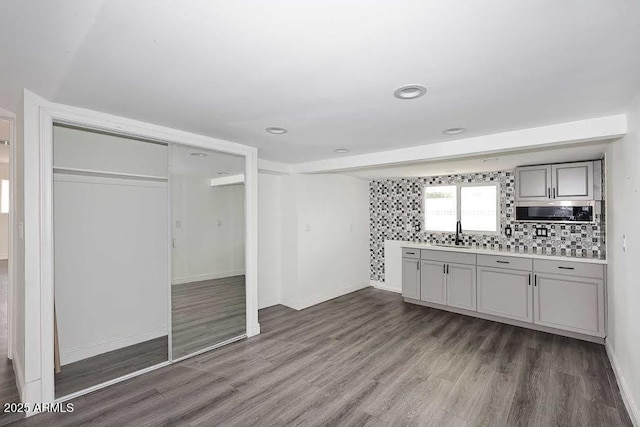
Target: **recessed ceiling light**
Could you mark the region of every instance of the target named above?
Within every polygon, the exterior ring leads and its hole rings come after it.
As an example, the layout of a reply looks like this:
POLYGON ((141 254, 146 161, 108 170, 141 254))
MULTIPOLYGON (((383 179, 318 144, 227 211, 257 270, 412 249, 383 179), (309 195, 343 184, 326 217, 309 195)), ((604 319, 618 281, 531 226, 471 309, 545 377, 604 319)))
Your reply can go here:
POLYGON ((207 155, 206 153, 198 152, 194 152, 189 154, 192 156, 197 157, 206 157, 207 155))
POLYGON ((218 172, 218 175, 228 175, 228 172, 218 172))
POLYGON ((288 132, 287 129, 279 127, 269 127, 265 129, 268 133, 275 134, 284 134, 288 132))
POLYGON ((337 148, 339 149, 335 149, 334 152, 339 153, 346 153, 350 152, 350 150, 345 148, 337 148))
POLYGON ((426 89, 424 86, 416 84, 409 85, 405 85, 399 88, 394 91, 394 96, 399 99, 414 99, 420 97, 426 93, 426 89))
POLYGON ((444 134, 449 135, 455 135, 460 134, 466 131, 466 129, 464 128, 457 127, 455 128, 450 128, 443 131, 444 134))
POLYGON ((480 160, 482 163, 498 161, 498 158, 485 158, 487 159, 482 159, 480 160))

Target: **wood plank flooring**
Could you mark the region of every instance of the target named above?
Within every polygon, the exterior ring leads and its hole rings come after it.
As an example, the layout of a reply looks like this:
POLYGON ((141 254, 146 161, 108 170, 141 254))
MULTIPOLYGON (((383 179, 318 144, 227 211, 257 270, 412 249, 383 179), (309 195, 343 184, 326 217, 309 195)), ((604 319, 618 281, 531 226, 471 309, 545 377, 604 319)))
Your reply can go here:
POLYGON ((173 357, 176 359, 227 340, 244 334, 246 330, 246 317, 245 275, 196 282, 172 286, 172 325, 173 357))
POLYGON ((367 288, 298 312, 280 305, 259 311, 262 334, 198 356, 75 400, 75 412, 68 414, 43 414, 21 421, 19 425, 50 426, 101 425, 279 426, 408 425, 431 426, 552 426, 631 426, 603 346, 404 303, 398 294, 367 288))
MULTIPOLYGON (((8 358, 7 347, 8 341, 7 302, 8 264, 5 259, 0 262, 0 404, 20 401, 16 386, 14 373, 12 363, 8 358)), ((4 425, 13 420, 21 418, 19 414, 6 414, 0 411, 0 425, 4 425)))
POLYGON ((159 364, 168 360, 168 337, 165 336, 105 353, 62 366, 62 372, 55 374, 55 392, 56 398, 64 396, 114 379, 151 366, 159 364))

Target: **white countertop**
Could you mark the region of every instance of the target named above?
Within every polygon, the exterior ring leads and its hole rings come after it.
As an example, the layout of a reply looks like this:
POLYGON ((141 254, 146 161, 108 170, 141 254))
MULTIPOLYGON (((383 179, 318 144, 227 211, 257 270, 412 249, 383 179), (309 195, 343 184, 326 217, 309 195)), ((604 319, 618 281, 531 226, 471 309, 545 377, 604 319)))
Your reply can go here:
POLYGON ((553 260, 572 262, 579 262, 597 264, 607 264, 607 260, 600 258, 593 258, 580 256, 562 255, 553 255, 541 252, 529 252, 515 251, 512 249, 489 249, 470 247, 463 249, 457 247, 441 246, 432 244, 398 241, 404 247, 418 249, 425 249, 454 252, 504 256, 553 260))

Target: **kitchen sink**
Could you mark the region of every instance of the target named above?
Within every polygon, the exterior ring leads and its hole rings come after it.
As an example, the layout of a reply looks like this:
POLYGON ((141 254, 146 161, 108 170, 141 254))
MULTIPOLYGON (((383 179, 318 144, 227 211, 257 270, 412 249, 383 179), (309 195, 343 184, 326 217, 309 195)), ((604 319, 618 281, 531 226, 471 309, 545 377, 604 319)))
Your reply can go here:
POLYGON ((441 247, 451 248, 462 249, 471 249, 471 247, 469 246, 460 245, 448 244, 437 244, 434 246, 441 247))

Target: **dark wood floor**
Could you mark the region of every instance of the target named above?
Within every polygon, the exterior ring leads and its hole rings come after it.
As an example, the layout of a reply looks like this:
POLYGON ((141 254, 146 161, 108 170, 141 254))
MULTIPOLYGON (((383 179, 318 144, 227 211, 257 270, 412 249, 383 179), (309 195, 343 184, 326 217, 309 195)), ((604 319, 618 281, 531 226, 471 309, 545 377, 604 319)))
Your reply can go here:
POLYGON ((64 396, 114 379, 151 366, 159 364, 168 360, 168 337, 165 336, 102 354, 62 366, 61 372, 55 375, 55 392, 56 398, 64 396))
POLYGON ((196 282, 172 286, 172 326, 173 358, 176 359, 246 333, 246 317, 245 275, 223 278, 196 282))
POLYGON ((24 425, 125 425, 148 426, 164 425, 287 426, 344 425, 505 426, 526 425, 549 426, 631 426, 603 346, 404 303, 398 294, 368 288, 298 312, 281 306, 260 310, 261 335, 229 345, 75 400, 75 412, 71 414, 42 414, 20 422, 24 425))
MULTIPOLYGON (((12 363, 8 358, 7 347, 8 342, 7 333, 7 294, 8 272, 8 265, 5 259, 0 262, 0 404, 20 401, 16 386, 14 373, 12 363)), ((18 415, 4 414, 0 410, 0 426, 12 421, 21 417, 18 415)))

